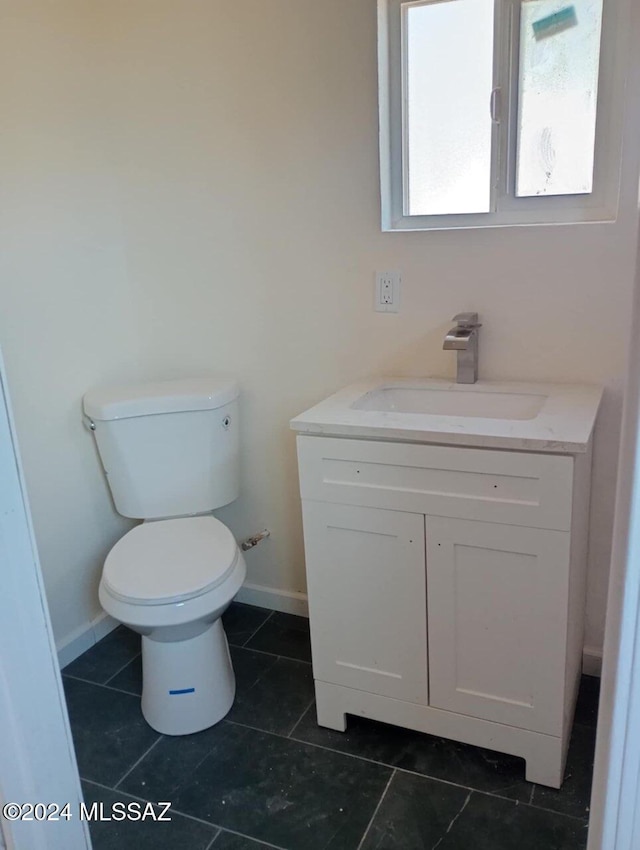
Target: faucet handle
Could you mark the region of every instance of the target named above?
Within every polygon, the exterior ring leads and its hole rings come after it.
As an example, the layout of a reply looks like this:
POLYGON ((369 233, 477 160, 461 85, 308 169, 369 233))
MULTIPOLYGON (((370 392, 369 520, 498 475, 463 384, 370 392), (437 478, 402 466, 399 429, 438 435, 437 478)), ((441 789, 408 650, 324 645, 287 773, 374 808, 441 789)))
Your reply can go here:
POLYGON ((481 327, 481 325, 478 321, 478 313, 474 312, 465 312, 457 314, 453 317, 452 321, 457 322, 460 327, 468 329, 477 328, 481 327))

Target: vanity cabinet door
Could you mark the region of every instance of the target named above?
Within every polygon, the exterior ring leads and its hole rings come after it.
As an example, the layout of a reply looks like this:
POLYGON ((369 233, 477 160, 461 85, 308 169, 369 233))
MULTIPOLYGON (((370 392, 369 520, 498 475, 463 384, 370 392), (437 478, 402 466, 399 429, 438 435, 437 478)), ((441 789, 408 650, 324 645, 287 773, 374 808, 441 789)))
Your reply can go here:
POLYGON ((434 707, 552 735, 562 734, 570 545, 568 533, 463 520, 426 517, 428 615, 430 662, 430 704, 434 707))
POLYGON ((424 515, 303 500, 304 532, 314 676, 318 680, 421 704, 427 704, 427 668, 424 515))

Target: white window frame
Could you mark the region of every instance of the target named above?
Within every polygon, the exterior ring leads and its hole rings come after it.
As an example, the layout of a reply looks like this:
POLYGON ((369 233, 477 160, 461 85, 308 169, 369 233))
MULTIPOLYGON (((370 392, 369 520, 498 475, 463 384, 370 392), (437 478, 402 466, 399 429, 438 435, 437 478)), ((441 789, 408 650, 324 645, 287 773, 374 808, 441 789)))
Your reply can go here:
POLYGON ((597 109, 593 192, 589 194, 519 198, 515 196, 517 91, 519 50, 520 0, 496 0, 494 48, 494 87, 500 89, 502 105, 500 121, 494 122, 492 161, 492 213, 430 216, 408 216, 404 208, 406 177, 404 170, 405 82, 403 78, 402 14, 405 7, 452 0, 378 0, 379 128, 382 231, 432 230, 615 221, 618 209, 625 72, 624 64, 625 42, 616 0, 604 0, 597 109))

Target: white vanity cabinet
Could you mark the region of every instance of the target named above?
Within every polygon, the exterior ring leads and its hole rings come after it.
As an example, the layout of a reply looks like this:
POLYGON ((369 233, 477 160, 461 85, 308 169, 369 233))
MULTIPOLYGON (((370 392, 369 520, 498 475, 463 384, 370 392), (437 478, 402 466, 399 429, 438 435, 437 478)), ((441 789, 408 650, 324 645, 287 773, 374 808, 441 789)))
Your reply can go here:
POLYGON ((591 451, 590 441, 581 454, 554 454, 304 435, 297 437, 314 673, 319 725, 345 730, 347 714, 359 715, 524 757, 527 779, 558 788, 561 784, 581 668, 591 451))
POLYGON ((308 591, 312 613, 310 620, 314 650, 314 675, 316 679, 421 704, 427 704, 427 659, 424 515, 337 504, 316 502, 304 506, 304 533, 308 564, 308 591))
POLYGON ((429 593, 427 611, 431 652, 430 680, 431 684, 430 706, 548 734, 562 734, 562 699, 565 675, 565 638, 567 627, 567 583, 570 559, 570 533, 564 532, 429 516, 426 522, 429 593))

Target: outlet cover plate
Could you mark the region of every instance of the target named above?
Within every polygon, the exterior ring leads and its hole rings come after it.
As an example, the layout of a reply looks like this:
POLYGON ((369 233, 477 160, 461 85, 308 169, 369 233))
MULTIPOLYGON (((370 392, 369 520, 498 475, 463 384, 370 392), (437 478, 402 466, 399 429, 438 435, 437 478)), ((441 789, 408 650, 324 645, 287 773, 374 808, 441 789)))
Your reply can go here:
POLYGON ((400 306, 401 282, 401 271, 377 271, 376 275, 374 291, 374 310, 379 312, 394 313, 399 312, 400 306))

